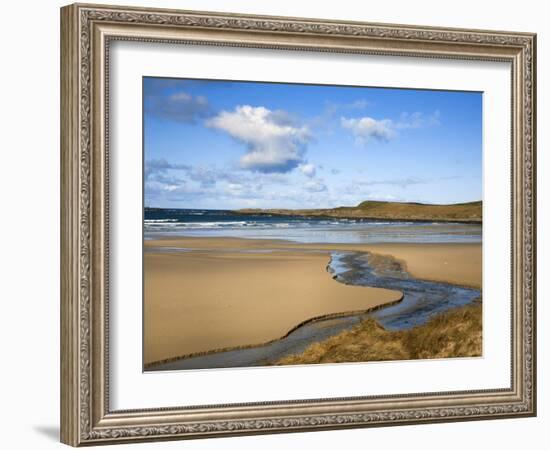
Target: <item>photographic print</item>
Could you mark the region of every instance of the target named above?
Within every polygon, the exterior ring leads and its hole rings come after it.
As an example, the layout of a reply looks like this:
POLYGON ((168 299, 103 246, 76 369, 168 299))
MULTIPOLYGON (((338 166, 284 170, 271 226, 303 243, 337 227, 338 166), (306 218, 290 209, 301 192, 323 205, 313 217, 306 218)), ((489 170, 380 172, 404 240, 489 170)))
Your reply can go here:
POLYGON ((149 371, 404 360, 482 356, 482 93, 470 92, 145 77, 143 81, 144 235, 144 370, 149 371))
POLYGON ((61 8, 61 152, 60 341, 61 441, 74 446, 525 417, 536 416, 536 37, 534 33, 263 16, 242 14, 74 4, 61 8))

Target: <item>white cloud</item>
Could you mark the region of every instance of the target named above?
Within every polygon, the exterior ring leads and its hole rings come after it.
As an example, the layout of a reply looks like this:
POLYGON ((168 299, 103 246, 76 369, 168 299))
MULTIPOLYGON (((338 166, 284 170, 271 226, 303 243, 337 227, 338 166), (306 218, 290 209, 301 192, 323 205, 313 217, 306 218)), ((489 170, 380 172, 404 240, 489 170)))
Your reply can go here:
POLYGON ((344 128, 349 129, 360 143, 364 144, 372 139, 387 141, 392 138, 395 134, 392 121, 388 119, 377 120, 370 117, 364 117, 356 119, 354 118, 349 118, 341 117, 341 124, 344 128))
POLYGON ((299 166, 299 170, 305 175, 311 178, 313 178, 316 174, 316 167, 314 164, 308 163, 306 164, 302 164, 299 166))
MULTIPOLYGON (((337 199, 330 199, 330 191, 322 178, 301 176, 304 163, 294 173, 271 173, 253 172, 232 167, 200 166, 185 165, 161 159, 144 161, 148 175, 145 179, 144 191, 146 206, 175 206, 187 208, 219 208, 230 209, 248 207, 278 208, 283 207, 293 208, 310 207, 326 207, 332 204, 338 204, 337 199)), ((322 166, 310 164, 319 172, 322 166)), ((308 173, 311 168, 305 168, 308 173)))
POLYGON ((401 114, 399 122, 396 122, 390 119, 384 119, 378 120, 367 116, 360 118, 351 118, 341 117, 341 123, 342 127, 350 130, 356 139, 357 143, 364 145, 373 140, 384 141, 388 141, 397 135, 397 130, 415 129, 431 127, 440 125, 440 112, 437 110, 427 116, 420 112, 409 113, 405 112, 401 114))
POLYGON ((206 122, 207 126, 219 129, 224 131, 247 146, 247 153, 240 158, 240 166, 245 169, 259 172, 270 173, 276 172, 283 173, 291 171, 303 163, 306 146, 311 139, 308 128, 304 126, 297 126, 285 111, 272 111, 264 107, 255 107, 247 105, 236 106, 234 111, 223 111, 206 122))

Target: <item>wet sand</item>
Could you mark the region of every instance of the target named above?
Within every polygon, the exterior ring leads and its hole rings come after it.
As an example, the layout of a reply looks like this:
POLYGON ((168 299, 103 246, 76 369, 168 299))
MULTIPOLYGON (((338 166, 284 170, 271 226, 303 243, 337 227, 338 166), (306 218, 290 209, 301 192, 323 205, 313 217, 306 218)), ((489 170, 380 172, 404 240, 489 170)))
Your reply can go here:
POLYGON ((258 251, 274 249, 288 250, 304 249, 355 251, 369 251, 384 255, 391 255, 405 263, 407 270, 416 278, 450 283, 480 288, 482 283, 482 245, 477 243, 413 244, 394 243, 388 244, 304 244, 278 240, 226 238, 216 237, 209 238, 187 237, 152 240, 145 241, 145 249, 164 247, 213 250, 232 250, 258 251))
POLYGON ((301 244, 272 240, 223 238, 171 238, 146 241, 144 261, 145 284, 144 357, 145 364, 192 354, 227 348, 260 344, 283 336, 300 323, 317 316, 370 309, 400 300, 401 292, 384 289, 345 285, 334 280, 326 270, 331 250, 367 251, 392 255, 405 263, 408 270, 415 277, 477 287, 481 287, 481 244, 379 244, 365 245, 343 244, 301 244))
MULTIPOLYGON (((257 345, 283 336, 300 323, 317 316, 352 311, 362 311, 399 300, 402 293, 385 289, 348 286, 334 280, 326 270, 329 259, 329 252, 311 252, 303 250, 277 251, 266 253, 250 253, 225 249, 213 251, 191 251, 146 252, 144 259, 145 268, 144 325, 144 364, 194 353, 247 345, 257 345)), ((248 246, 243 242, 243 251, 248 246)))

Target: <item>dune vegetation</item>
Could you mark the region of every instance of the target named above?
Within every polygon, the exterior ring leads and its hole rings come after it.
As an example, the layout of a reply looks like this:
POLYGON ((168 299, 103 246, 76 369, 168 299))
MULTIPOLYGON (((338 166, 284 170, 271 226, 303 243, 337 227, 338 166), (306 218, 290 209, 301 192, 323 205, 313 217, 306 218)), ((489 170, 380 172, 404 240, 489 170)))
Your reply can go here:
POLYGON ((320 342, 311 345, 301 354, 288 356, 276 361, 275 365, 286 365, 328 363, 402 360, 482 356, 482 307, 480 299, 473 303, 434 316, 425 324, 408 330, 398 331, 389 331, 384 328, 373 318, 367 318, 351 329, 320 342))

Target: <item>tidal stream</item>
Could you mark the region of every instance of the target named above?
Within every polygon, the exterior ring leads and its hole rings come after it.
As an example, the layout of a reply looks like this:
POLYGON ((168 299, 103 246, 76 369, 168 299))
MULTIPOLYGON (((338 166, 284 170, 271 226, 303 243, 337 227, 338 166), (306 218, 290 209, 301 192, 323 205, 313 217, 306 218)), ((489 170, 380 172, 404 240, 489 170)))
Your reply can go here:
POLYGON ((354 326, 367 317, 375 317, 387 330, 402 330, 422 325, 433 315, 470 303, 480 297, 480 290, 439 282, 414 279, 395 258, 364 252, 333 252, 327 269, 336 281, 347 284, 391 289, 403 292, 403 298, 400 302, 368 313, 358 314, 307 323, 280 340, 255 347, 218 352, 199 356, 184 358, 150 367, 146 371, 157 371, 260 366, 269 365, 286 356, 301 353, 312 343, 324 340, 354 326))

